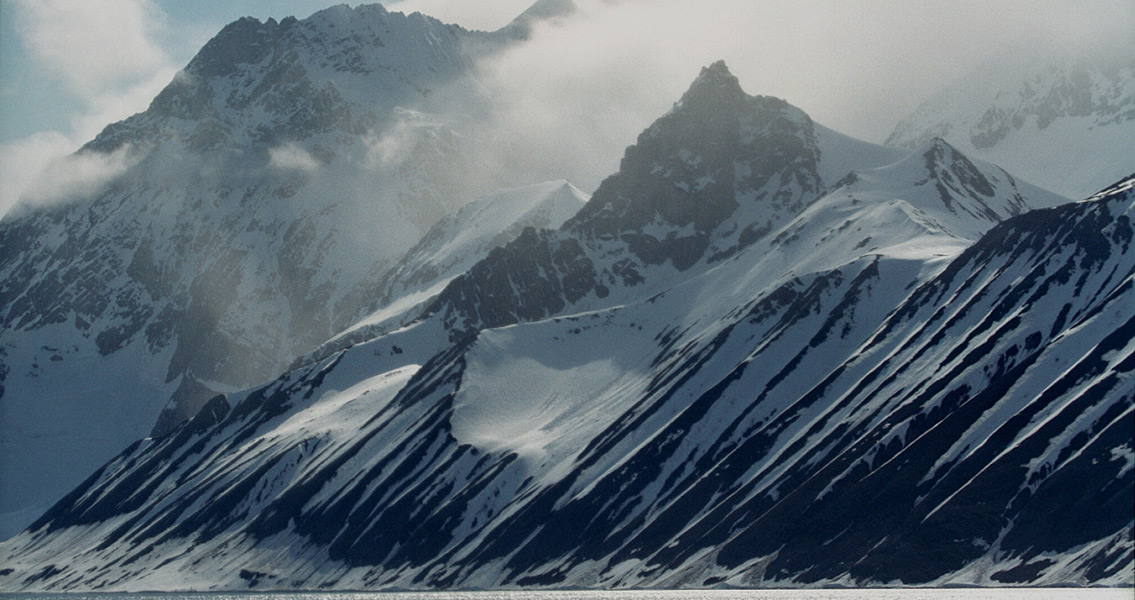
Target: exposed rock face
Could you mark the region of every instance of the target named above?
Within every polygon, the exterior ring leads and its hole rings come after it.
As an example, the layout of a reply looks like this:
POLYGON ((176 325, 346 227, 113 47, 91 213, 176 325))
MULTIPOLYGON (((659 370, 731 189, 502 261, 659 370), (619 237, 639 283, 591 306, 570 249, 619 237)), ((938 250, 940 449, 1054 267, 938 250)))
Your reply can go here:
POLYGON ((703 268, 736 252, 798 213, 826 189, 817 171, 820 152, 809 117, 780 99, 746 95, 722 61, 705 68, 672 110, 647 129, 625 153, 618 173, 604 180, 587 205, 558 231, 534 231, 492 255, 467 275, 454 281, 429 310, 446 312, 453 327, 464 329, 534 320, 558 313, 588 297, 603 301, 614 287, 629 288, 644 282, 643 271, 659 265, 682 272, 700 264, 703 268))

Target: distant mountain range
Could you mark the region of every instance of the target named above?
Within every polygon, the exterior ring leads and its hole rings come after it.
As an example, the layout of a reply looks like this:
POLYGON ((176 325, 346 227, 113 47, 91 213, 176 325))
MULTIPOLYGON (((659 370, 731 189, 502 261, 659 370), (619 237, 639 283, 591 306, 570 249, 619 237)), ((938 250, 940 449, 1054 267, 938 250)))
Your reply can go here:
POLYGON ((1098 53, 1056 60, 1037 58, 1020 67, 991 62, 939 93, 896 126, 886 144, 915 149, 934 137, 942 137, 969 155, 999 164, 1015 174, 1068 197, 1082 198, 1125 176, 1135 169, 1131 156, 1135 156, 1135 55, 1098 53))
POLYGON ((237 21, 211 41, 145 112, 108 128, 79 153, 133 153, 134 166, 98 194, 0 220, 0 481, 0 504, 13 537, 0 543, 0 590, 9 591, 779 586, 826 585, 1131 585, 1135 559, 1135 228, 1135 174, 1079 202, 1027 183, 969 149, 1010 148, 1015 137, 1088 117, 1101 128, 1128 127, 1131 100, 1094 100, 1090 118, 1071 106, 1026 102, 1000 126, 925 109, 897 128, 889 147, 867 143, 826 128, 783 99, 747 94, 722 61, 705 67, 680 99, 627 149, 619 168, 589 196, 563 180, 513 188, 481 163, 476 143, 455 124, 468 114, 436 102, 435 89, 462 89, 479 104, 476 58, 524 42, 535 20, 569 15, 572 2, 543 0, 498 33, 471 32, 416 14, 409 17, 374 6, 330 8, 302 21, 237 21))

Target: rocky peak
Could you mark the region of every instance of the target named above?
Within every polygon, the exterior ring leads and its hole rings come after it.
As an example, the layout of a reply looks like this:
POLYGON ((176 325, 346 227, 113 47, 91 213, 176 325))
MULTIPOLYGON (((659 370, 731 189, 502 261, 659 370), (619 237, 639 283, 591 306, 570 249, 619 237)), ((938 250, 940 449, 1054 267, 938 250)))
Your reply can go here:
MULTIPOLYGON (((679 228, 690 227, 704 238, 742 207, 771 203, 767 210, 755 210, 767 216, 776 212, 797 212, 824 189, 817 171, 819 153, 811 120, 802 111, 777 98, 747 95, 722 60, 704 68, 674 108, 648 128, 626 152, 618 173, 603 182, 588 205, 568 225, 600 237, 641 230, 649 225, 679 228)), ((704 248, 708 238, 695 245, 704 248)))
POLYGON ((941 138, 933 138, 920 153, 924 160, 928 171, 936 178, 945 182, 957 182, 963 184, 966 188, 983 196, 994 196, 993 186, 976 165, 967 157, 947 142, 941 138))
POLYGON ((923 157, 927 168, 933 171, 952 168, 959 165, 965 168, 976 168, 966 155, 941 137, 934 137, 921 148, 917 153, 923 157))
POLYGON ((679 101, 675 110, 686 110, 699 113, 717 110, 736 110, 743 105, 748 97, 742 89, 738 79, 731 73, 723 60, 719 60, 701 69, 700 73, 679 101))
POLYGON ((588 297, 602 303, 617 288, 632 288, 646 281, 639 270, 666 263, 679 273, 714 263, 753 243, 798 214, 825 191, 818 169, 820 153, 812 121, 801 111, 776 98, 747 96, 722 61, 705 68, 676 106, 640 135, 636 144, 628 148, 617 173, 605 179, 588 203, 558 231, 530 231, 497 250, 452 282, 424 312, 424 316, 438 315, 458 337, 481 327, 492 327, 546 318, 588 297))
POLYGON ((202 48, 185 69, 185 73, 192 78, 224 76, 234 72, 239 65, 259 62, 272 51, 274 44, 299 22, 292 16, 279 22, 271 18, 263 22, 251 17, 244 17, 226 26, 202 48))
POLYGON ((147 111, 108 126, 88 148, 108 152, 129 143, 158 142, 177 136, 195 151, 303 140, 317 134, 334 131, 356 136, 376 127, 397 107, 418 107, 428 102, 432 90, 471 75, 472 61, 465 48, 475 35, 418 13, 408 15, 388 11, 379 5, 364 5, 353 8, 341 4, 318 12, 305 19, 259 20, 247 16, 228 25, 215 35, 154 100, 147 111))
POLYGON ((958 215, 968 215, 976 220, 995 223, 1031 209, 1018 189, 1018 183, 1004 171, 988 165, 984 168, 978 166, 963 153, 941 138, 934 138, 911 157, 911 161, 922 160, 926 175, 917 185, 931 185, 937 190, 939 199, 949 212, 958 215))

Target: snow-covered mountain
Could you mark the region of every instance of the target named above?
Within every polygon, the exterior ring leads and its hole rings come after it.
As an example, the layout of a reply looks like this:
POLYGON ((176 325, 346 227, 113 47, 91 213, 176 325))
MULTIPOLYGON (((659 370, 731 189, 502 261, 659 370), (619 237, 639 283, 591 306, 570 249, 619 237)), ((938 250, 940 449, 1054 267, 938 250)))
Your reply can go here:
POLYGON ((938 94, 897 125, 885 144, 912 149, 918 148, 934 137, 941 137, 970 156, 993 162, 1032 182, 1070 197, 1084 197, 1130 173, 1135 167, 1135 65, 1130 45, 1118 44, 1112 51, 1056 60, 1036 58, 1022 66, 990 62, 938 94))
MULTIPOLYGON (((458 587, 799 585, 825 583, 1132 583, 1135 473, 1135 325, 1130 308, 1135 300, 1135 182, 1129 180, 1087 201, 1057 205, 1061 200, 933 139, 914 153, 875 146, 827 130, 784 101, 746 95, 723 64, 707 67, 674 109, 649 128, 583 208, 558 229, 528 229, 450 281, 412 323, 310 358, 268 385, 212 398, 191 422, 168 434, 139 441, 95 473, 22 534, 0 545, 0 585, 9 590, 458 587)), ((432 241, 424 255, 444 257, 447 244, 432 241)))
MULTIPOLYGON (((1032 206, 1049 206, 1065 199, 1016 180, 998 168, 986 164, 984 171, 939 139, 915 153, 895 151, 854 140, 816 124, 802 111, 777 98, 747 95, 722 62, 706 67, 673 109, 644 132, 623 158, 619 172, 603 182, 589 203, 559 231, 530 232, 454 281, 428 311, 440 313, 448 328, 455 333, 543 318, 564 312, 587 310, 641 299, 725 261, 762 238, 783 228, 823 195, 862 179, 860 191, 901 204, 915 203, 910 213, 930 213, 916 231, 937 230, 971 240, 998 220, 1028 209, 1023 194, 1032 197, 1032 206), (895 162, 880 174, 873 170, 895 162), (883 184, 866 183, 877 176, 883 184)), ((811 249, 787 254, 780 250, 786 272, 817 261, 811 249)), ((797 234, 783 233, 786 247, 797 234)), ((904 220, 920 221, 914 214, 904 220)))
MULTIPOLYGON (((502 184, 482 166, 476 140, 460 134, 461 121, 476 115, 482 94, 474 68, 476 58, 521 40, 537 15, 528 15, 499 33, 470 32, 416 13, 408 16, 373 5, 351 8, 341 4, 302 19, 238 20, 220 31, 153 101, 147 111, 111 125, 76 154, 75 160, 112 159, 126 169, 112 180, 49 206, 16 210, 0 221, 0 481, 0 537, 13 534, 99 465, 151 431, 162 432, 192 416, 208 398, 272 379, 294 359, 350 326, 372 303, 384 276, 439 218, 502 184), (452 98, 468 99, 469 113, 452 98)), ((502 205, 490 226, 509 227, 511 205, 502 205)))

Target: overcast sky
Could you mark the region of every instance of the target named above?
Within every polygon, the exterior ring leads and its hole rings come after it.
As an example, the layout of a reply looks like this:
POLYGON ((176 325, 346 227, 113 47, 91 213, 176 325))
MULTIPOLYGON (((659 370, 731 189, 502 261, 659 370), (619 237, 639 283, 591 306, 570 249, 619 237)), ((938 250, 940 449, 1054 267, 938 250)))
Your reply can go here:
MULTIPOLYGON (((535 124, 525 129, 530 136, 557 135, 565 122, 592 129, 589 144, 629 144, 635 133, 670 106, 703 65, 724 58, 749 94, 777 95, 802 108, 823 124, 871 141, 882 141, 897 121, 947 83, 965 74, 990 56, 1021 57, 1047 53, 1062 54, 1093 45, 1135 46, 1135 2, 1129 0, 884 0, 579 0, 581 15, 560 26, 542 29, 528 46, 499 58, 488 70, 492 83, 514 100, 516 117, 535 124)), ((240 16, 303 18, 333 2, 313 0, 0 0, 0 177, 8 197, 53 157, 71 152, 108 124, 145 109, 150 100, 215 32, 240 16)), ((418 11, 474 29, 496 29, 524 10, 533 0, 401 0, 385 3, 390 10, 418 11)), ((0 214, 11 199, 0 197, 0 214)))

